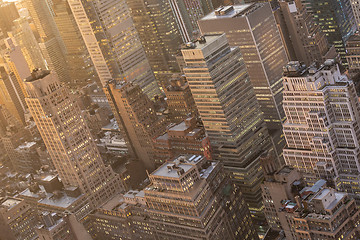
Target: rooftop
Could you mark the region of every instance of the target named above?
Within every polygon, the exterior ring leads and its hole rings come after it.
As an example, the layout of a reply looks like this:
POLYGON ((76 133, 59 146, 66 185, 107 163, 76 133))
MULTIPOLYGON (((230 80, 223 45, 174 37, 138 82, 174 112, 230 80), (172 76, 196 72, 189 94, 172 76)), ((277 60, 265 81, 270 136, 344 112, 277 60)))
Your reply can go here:
POLYGON ((191 169, 195 166, 194 165, 179 163, 181 164, 175 165, 174 163, 170 162, 166 162, 151 174, 151 175, 164 177, 175 178, 179 178, 186 173, 191 169))
POLYGON ((68 208, 70 206, 83 196, 84 195, 81 195, 77 197, 72 197, 68 196, 65 192, 62 191, 55 194, 53 193, 47 193, 42 185, 39 186, 40 190, 37 192, 33 192, 29 190, 31 189, 27 189, 20 193, 19 196, 23 196, 40 199, 37 202, 46 205, 64 208, 68 208))
POLYGON ((187 43, 183 48, 184 49, 200 49, 200 50, 214 42, 218 39, 219 39, 220 35, 221 36, 225 34, 215 34, 213 35, 206 35, 199 37, 201 38, 197 40, 192 42, 187 43))
POLYGON ((337 63, 332 59, 327 59, 322 65, 318 66, 314 64, 308 67, 304 64, 302 62, 296 61, 291 61, 286 65, 283 68, 283 75, 287 77, 304 77, 313 75, 320 71, 325 70, 329 70, 334 67, 337 63))
POLYGON ((215 10, 204 17, 200 20, 208 20, 224 18, 231 18, 243 16, 247 16, 246 15, 251 9, 260 5, 261 4, 257 4, 251 3, 253 4, 243 4, 239 5, 229 6, 220 7, 215 10))
POLYGON ((7 199, 3 202, 2 202, 1 206, 8 208, 6 209, 9 210, 14 207, 20 203, 21 203, 21 200, 12 198, 9 198, 7 199))
POLYGON ((38 80, 43 78, 50 74, 50 70, 42 70, 41 68, 37 68, 35 69, 31 72, 31 76, 27 77, 25 80, 25 82, 30 82, 38 80))
POLYGON ((32 146, 36 145, 36 142, 25 142, 25 143, 19 146, 18 146, 17 150, 27 149, 32 147, 32 146))

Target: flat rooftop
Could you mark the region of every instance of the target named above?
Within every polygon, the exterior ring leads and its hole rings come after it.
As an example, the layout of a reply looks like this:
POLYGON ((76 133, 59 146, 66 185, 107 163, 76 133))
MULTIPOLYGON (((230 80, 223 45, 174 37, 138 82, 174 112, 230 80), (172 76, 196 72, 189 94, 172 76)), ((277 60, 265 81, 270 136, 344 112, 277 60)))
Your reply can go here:
POLYGON ((151 174, 151 175, 156 176, 166 177, 173 178, 179 178, 183 175, 187 173, 191 168, 195 167, 195 165, 181 163, 177 165, 178 170, 179 169, 183 169, 184 171, 184 173, 180 175, 178 173, 177 169, 169 169, 171 168, 176 164, 172 162, 168 162, 166 163, 165 163, 151 174))
POLYGON ((225 34, 214 34, 212 35, 205 35, 201 37, 204 37, 205 41, 198 41, 186 44, 186 45, 182 47, 183 50, 187 50, 200 49, 200 50, 211 44, 217 40, 221 36, 225 34), (190 44, 192 45, 187 45, 190 44))
POLYGON ((14 207, 20 203, 21 203, 21 200, 16 199, 12 198, 9 198, 5 200, 1 205, 1 206, 5 207, 9 210, 14 207))
POLYGON ((34 69, 31 74, 30 76, 25 79, 25 82, 32 82, 37 80, 42 79, 45 77, 50 74, 50 70, 34 69))
POLYGON ((185 121, 182 122, 170 128, 169 131, 178 131, 182 132, 188 129, 190 127, 186 125, 185 121))
POLYGON ((19 197, 23 196, 38 199, 38 203, 40 203, 46 205, 64 208, 68 208, 70 206, 83 196, 82 194, 77 197, 72 197, 68 196, 65 192, 61 191, 62 192, 58 195, 54 195, 53 193, 47 193, 42 185, 40 185, 40 191, 39 191, 35 193, 30 191, 30 189, 25 190, 19 194, 19 197), (45 196, 41 194, 45 193, 45 196))
POLYGON ((228 11, 228 8, 231 7, 231 6, 220 7, 207 15, 200 20, 208 20, 226 18, 232 18, 241 16, 246 14, 251 7, 256 7, 254 6, 259 4, 257 4, 251 3, 253 4, 249 4, 233 5, 232 7, 234 8, 230 11, 228 11), (218 11, 220 12, 224 10, 227 11, 227 12, 220 15, 216 12, 218 11))

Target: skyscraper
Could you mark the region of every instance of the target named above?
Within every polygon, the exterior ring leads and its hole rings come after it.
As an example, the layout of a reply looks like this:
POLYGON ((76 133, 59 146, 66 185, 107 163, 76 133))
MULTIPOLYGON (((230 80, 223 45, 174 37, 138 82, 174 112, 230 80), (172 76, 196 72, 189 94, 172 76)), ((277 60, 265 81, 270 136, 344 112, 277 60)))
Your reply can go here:
POLYGON ((347 192, 357 197, 359 193, 359 177, 360 171, 358 154, 360 138, 359 126, 360 122, 360 106, 353 82, 347 79, 346 75, 341 74, 337 65, 331 60, 327 60, 324 64, 318 67, 314 66, 307 67, 296 62, 290 62, 284 69, 284 109, 288 120, 283 124, 287 146, 284 150, 284 157, 287 164, 299 170, 307 181, 314 182, 321 178, 326 179, 339 189, 347 192))
POLYGON ((312 14, 308 13, 306 7, 302 4, 301 0, 291 1, 279 1, 279 6, 274 13, 279 27, 282 38, 288 54, 289 59, 303 62, 308 65, 313 63, 315 61, 322 61, 323 57, 329 50, 328 43, 326 39, 326 35, 322 32, 319 26, 314 22, 312 14))
POLYGON ((73 86, 83 86, 87 84, 89 80, 94 80, 91 74, 91 68, 87 65, 91 66, 90 59, 80 32, 78 28, 69 6, 66 0, 53 0, 51 2, 50 9, 53 13, 53 17, 57 28, 58 28, 60 37, 64 44, 66 52, 66 59, 69 70, 70 81, 73 86))
POLYGON ((351 4, 351 0, 302 0, 308 10, 314 17, 315 22, 321 27, 322 31, 326 34, 329 44, 335 45, 336 50, 339 54, 344 64, 346 64, 346 57, 345 43, 350 36, 356 31, 356 24, 351 4))
POLYGON ((257 99, 264 114, 264 119, 269 130, 277 130, 281 129, 281 123, 285 118, 282 106, 282 92, 283 88, 281 79, 282 75, 282 67, 288 62, 287 57, 278 29, 271 7, 269 3, 257 3, 255 4, 247 4, 223 7, 216 10, 206 16, 199 21, 199 25, 200 29, 203 34, 213 34, 226 33, 230 46, 239 46, 241 52, 249 74, 249 76, 255 91, 257 99))
POLYGON ((40 39, 38 39, 40 48, 49 68, 57 74, 62 82, 69 82, 70 80, 68 70, 69 69, 66 63, 65 50, 64 44, 61 39, 57 28, 48 6, 49 2, 45 0, 25 0, 26 4, 30 14, 35 24, 38 34, 39 32, 40 39))
POLYGON ((356 0, 349 0, 351 1, 351 5, 355 20, 357 27, 357 29, 360 29, 360 2, 359 2, 356 0))
POLYGON ((21 17, 13 21, 14 25, 11 32, 11 37, 17 45, 21 47, 21 50, 28 64, 30 70, 36 68, 40 68, 45 69, 46 67, 45 59, 44 58, 39 45, 36 39, 28 21, 25 17, 21 17))
POLYGON ((0 103, 5 105, 8 109, 17 119, 23 123, 25 123, 25 115, 24 115, 26 107, 24 94, 22 88, 21 82, 19 82, 14 72, 8 72, 4 67, 0 67, 0 103))
POLYGON ((7 32, 10 31, 12 26, 13 26, 13 21, 18 18, 19 18, 19 14, 16 8, 15 3, 11 2, 5 2, 1 1, 0 4, 0 31, 2 31, 6 36, 7 34, 7 32))
POLYGON ((268 132, 265 126, 264 120, 246 69, 239 47, 230 47, 225 34, 220 35, 207 35, 194 42, 188 44, 181 50, 186 64, 184 71, 201 118, 213 149, 213 159, 223 161, 226 170, 230 173, 234 182, 240 185, 245 198, 251 210, 260 213, 262 209, 260 184, 262 180, 262 174, 258 157, 263 151, 272 147, 268 132))
POLYGON ((166 120, 165 116, 157 116, 155 109, 154 103, 144 94, 139 86, 123 82, 124 83, 109 82, 104 89, 105 93, 110 101, 109 101, 114 113, 120 129, 124 134, 129 146, 131 152, 141 161, 142 161, 146 169, 151 171, 155 169, 154 152, 154 145, 153 138, 163 134, 166 129, 166 120))
POLYGON ((184 42, 188 42, 192 40, 194 36, 196 36, 199 30, 197 22, 204 16, 211 12, 213 9, 212 1, 208 0, 169 0, 170 4, 181 33, 184 42))
POLYGON ((158 79, 161 79, 161 74, 173 71, 177 71, 178 67, 175 56, 180 53, 180 46, 183 42, 175 18, 168 0, 150 0, 146 1, 142 0, 125 0, 130 10, 131 16, 134 22, 134 25, 139 35, 139 37, 144 48, 151 67, 158 79))
POLYGON ((348 65, 348 69, 350 76, 355 76, 360 73, 360 36, 359 34, 355 34, 351 36, 350 36, 346 43, 346 48, 347 52, 346 57, 348 65))
POLYGON ((104 1, 97 0, 93 1, 69 0, 69 4, 88 50, 101 82, 104 87, 108 80, 114 79, 120 81, 124 80, 139 85, 144 92, 151 98, 160 93, 158 86, 138 34, 136 30, 127 5, 125 1, 110 0, 104 1))
POLYGON ((104 165, 99 152, 77 104, 66 88, 60 84, 56 74, 52 74, 46 70, 35 70, 25 81, 25 86, 27 93, 26 101, 30 112, 33 117, 49 153, 53 163, 65 187, 70 188, 79 188, 81 192, 87 195, 93 208, 98 206, 107 200, 114 194, 123 190, 121 179, 112 171, 111 167, 104 165))

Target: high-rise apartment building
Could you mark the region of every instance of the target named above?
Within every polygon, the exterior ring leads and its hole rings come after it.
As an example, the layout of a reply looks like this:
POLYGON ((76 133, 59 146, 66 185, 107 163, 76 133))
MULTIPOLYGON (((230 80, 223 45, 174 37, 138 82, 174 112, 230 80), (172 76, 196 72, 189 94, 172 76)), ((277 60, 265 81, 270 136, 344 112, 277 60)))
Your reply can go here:
POLYGON ((264 151, 272 147, 269 135, 264 122, 263 117, 247 72, 239 47, 230 47, 225 34, 220 35, 208 35, 201 37, 198 41, 189 43, 181 50, 186 64, 184 71, 201 118, 213 149, 213 159, 222 161, 226 169, 230 174, 235 183, 239 184, 251 211, 261 213, 262 209, 260 184, 262 180, 262 172, 258 157, 264 151))
POLYGON ((211 0, 169 0, 170 4, 180 31, 182 37, 184 42, 189 42, 198 35, 199 30, 198 26, 198 22, 201 18, 209 13, 213 10, 213 5, 211 0))
POLYGON ((69 82, 70 80, 68 71, 69 69, 66 62, 66 53, 64 44, 60 36, 52 15, 53 14, 50 10, 48 4, 51 2, 39 0, 25 0, 26 4, 30 14, 33 20, 40 38, 38 40, 40 48, 44 57, 49 68, 57 74, 62 82, 69 82))
POLYGON ((250 79, 255 91, 257 99, 264 114, 264 119, 269 130, 273 129, 277 130, 281 129, 281 123, 285 118, 282 106, 282 67, 288 62, 286 53, 271 7, 269 3, 255 3, 222 7, 217 9, 200 20, 199 25, 200 29, 203 34, 214 34, 225 33, 229 40, 230 46, 238 46, 241 52, 249 74, 250 79))
POLYGON ((144 92, 151 98, 152 98, 160 93, 159 89, 145 52, 131 17, 129 9, 125 1, 110 0, 104 1, 97 0, 93 1, 69 0, 68 2, 78 26, 103 87, 108 80, 114 79, 120 81, 124 80, 139 85, 144 92))
POLYGON ((350 36, 356 31, 356 24, 351 4, 351 0, 302 0, 302 1, 308 10, 314 17, 315 22, 321 27, 322 31, 326 34, 329 44, 334 45, 344 64, 346 64, 346 54, 345 43, 350 36))
POLYGON ((122 131, 131 151, 135 157, 142 161, 146 169, 151 171, 155 168, 154 155, 154 144, 153 139, 165 132, 167 122, 165 116, 158 116, 155 111, 154 103, 144 94, 139 86, 128 83, 118 83, 110 81, 104 89, 106 95, 111 101, 109 102, 115 114, 115 119, 117 120, 120 130, 122 131))
POLYGON ((284 69, 284 109, 288 120, 283 124, 287 146, 284 150, 285 163, 299 170, 307 181, 315 181, 321 178, 326 179, 339 189, 355 196, 359 193, 359 178, 360 170, 359 163, 360 121, 360 106, 353 82, 348 80, 347 76, 340 73, 338 65, 332 60, 327 60, 323 65, 306 67, 298 62, 290 62, 284 69))
POLYGON ((52 74, 46 70, 35 70, 25 81, 25 86, 27 93, 26 101, 30 112, 34 119, 54 165, 65 187, 70 188, 74 188, 78 187, 82 193, 87 195, 93 208, 98 206, 107 200, 113 195, 123 189, 121 179, 113 171, 110 166, 105 166, 101 158, 98 150, 82 115, 77 103, 66 88, 60 84, 56 74, 52 74))
POLYGON ((316 61, 321 62, 323 58, 329 49, 325 34, 321 30, 319 26, 314 22, 313 17, 300 0, 293 1, 283 0, 279 2, 279 7, 274 12, 276 20, 279 26, 280 31, 289 59, 293 61, 295 60, 303 62, 308 65, 309 65, 316 61))

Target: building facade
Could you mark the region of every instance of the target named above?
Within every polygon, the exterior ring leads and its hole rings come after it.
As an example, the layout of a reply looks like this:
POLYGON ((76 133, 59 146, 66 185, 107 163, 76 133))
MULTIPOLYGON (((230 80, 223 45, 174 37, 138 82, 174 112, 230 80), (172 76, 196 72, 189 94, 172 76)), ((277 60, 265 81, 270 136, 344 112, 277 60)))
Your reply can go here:
POLYGON ((155 111, 154 103, 144 94, 139 86, 128 83, 117 83, 113 81, 108 83, 104 90, 108 98, 113 100, 110 103, 121 131, 128 145, 129 151, 144 164, 145 168, 151 171, 155 168, 154 155, 154 146, 153 139, 154 139, 165 132, 167 123, 165 116, 158 116, 155 111))
POLYGON ((104 87, 106 82, 112 79, 119 81, 124 81, 131 82, 140 86, 141 88, 151 99, 160 94, 159 89, 140 39, 130 14, 129 8, 125 0, 119 1, 115 0, 101 1, 92 1, 70 0, 68 2, 80 31, 99 77, 101 83, 104 87))
POLYGON ((253 4, 248 4, 220 7, 203 18, 199 22, 199 26, 202 34, 213 34, 226 33, 230 46, 238 46, 242 55, 248 71, 248 73, 262 111, 264 114, 264 119, 269 130, 277 130, 281 129, 281 123, 285 118, 282 106, 282 93, 283 89, 281 77, 282 77, 282 67, 288 62, 286 53, 271 7, 269 3, 257 3, 253 4))
POLYGON ((240 185, 245 198, 250 207, 250 210, 261 214, 262 209, 260 184, 262 180, 262 173, 258 158, 262 152, 273 147, 254 91, 244 62, 239 47, 230 48, 225 34, 205 36, 198 41, 189 43, 182 51, 186 65, 184 71, 201 118, 213 150, 213 159, 222 161, 234 182, 240 185))
POLYGON ((80 188, 81 192, 87 195, 93 207, 97 206, 104 202, 114 194, 124 189, 121 180, 113 171, 110 166, 105 166, 100 156, 99 152, 78 106, 76 102, 65 87, 61 85, 56 75, 44 70, 38 70, 33 72, 25 81, 25 86, 27 93, 26 101, 30 112, 37 126, 55 167, 62 181, 66 187, 76 187, 80 188))
POLYGON ((287 146, 284 150, 284 157, 287 164, 299 170, 307 181, 314 182, 321 178, 326 179, 339 189, 356 197, 359 190, 359 183, 358 178, 360 169, 358 163, 360 134, 359 129, 360 117, 360 106, 353 82, 348 80, 347 76, 340 73, 338 66, 333 60, 327 60, 323 65, 307 67, 296 62, 290 62, 284 69, 284 109, 288 120, 283 124, 287 146))
POLYGON ((288 54, 288 58, 293 61, 295 60, 303 62, 308 65, 309 65, 316 61, 322 61, 323 57, 329 50, 328 43, 326 39, 326 35, 322 32, 319 26, 314 22, 313 17, 307 10, 301 0, 297 0, 295 1, 279 1, 279 8, 274 12, 277 23, 278 23, 281 35, 288 54))
POLYGON ((198 111, 195 104, 189 85, 186 80, 185 76, 173 75, 172 79, 170 79, 169 84, 164 90, 166 97, 166 102, 168 106, 169 118, 172 123, 178 123, 191 116, 194 117, 198 117, 198 111))
POLYGON ((186 154, 203 155, 208 159, 212 159, 211 152, 211 148, 209 138, 206 136, 204 128, 202 126, 198 126, 195 118, 187 118, 182 122, 171 127, 167 129, 166 133, 154 139, 155 157, 155 162, 157 166, 159 166, 168 160, 172 159, 178 155, 182 154, 186 154))
POLYGON ((213 5, 212 1, 208 0, 171 0, 169 1, 177 23, 179 27, 180 31, 182 37, 184 42, 190 42, 193 38, 197 36, 199 32, 198 23, 197 23, 201 18, 209 13, 213 10, 213 5))
POLYGON ((347 51, 346 58, 348 65, 348 69, 350 76, 355 76, 360 73, 360 35, 356 34, 355 34, 351 36, 350 36, 346 43, 346 49, 347 51))
POLYGON ((350 0, 302 0, 304 4, 308 10, 314 17, 315 22, 320 26, 322 30, 326 35, 329 44, 334 45, 338 54, 339 54, 342 60, 344 65, 346 65, 346 51, 345 44, 347 40, 357 29, 355 20, 350 0))

